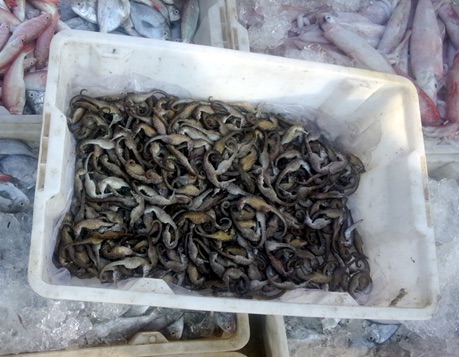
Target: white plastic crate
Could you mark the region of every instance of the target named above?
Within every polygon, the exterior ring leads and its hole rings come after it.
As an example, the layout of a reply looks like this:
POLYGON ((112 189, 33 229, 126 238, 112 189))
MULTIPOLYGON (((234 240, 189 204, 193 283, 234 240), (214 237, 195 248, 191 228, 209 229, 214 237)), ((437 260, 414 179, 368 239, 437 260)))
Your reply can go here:
POLYGON ((120 344, 111 346, 89 347, 84 347, 77 349, 18 354, 13 356, 40 357, 91 357, 95 356, 102 357, 109 357, 113 356, 122 357, 127 356, 131 357, 152 356, 158 357, 165 356, 177 357, 181 356, 194 357, 243 357, 243 355, 233 352, 240 349, 246 345, 250 337, 249 319, 247 314, 237 314, 237 331, 233 334, 225 334, 219 338, 212 338, 189 340, 168 341, 160 332, 138 332, 125 344, 120 344))
POLYGON ((396 319, 426 319, 434 313, 438 292, 434 239, 426 201, 428 197, 427 174, 417 95, 412 83, 400 77, 361 70, 271 56, 193 45, 127 37, 75 31, 58 33, 52 42, 37 186, 28 280, 36 292, 46 297, 172 307, 178 308, 268 314, 351 318, 396 319), (357 191, 348 201, 355 220, 364 219, 359 227, 372 271, 373 289, 363 304, 359 305, 349 294, 316 290, 293 290, 274 300, 262 301, 174 293, 166 283, 159 279, 137 279, 117 288, 92 280, 68 279, 62 282, 51 259, 55 243, 56 225, 64 213, 73 186, 74 152, 65 116, 70 98, 84 89, 101 91, 101 84, 117 84, 111 89, 121 92, 127 83, 139 85, 139 78, 152 86, 177 94, 187 93, 194 98, 214 98, 229 101, 245 100, 255 103, 277 103, 278 107, 299 111, 304 105, 319 113, 316 122, 329 137, 364 161, 366 168, 357 191), (407 294, 398 300, 402 288, 407 294))
POLYGON ((250 51, 249 44, 248 33, 246 29, 239 23, 236 5, 236 0, 200 0, 200 16, 199 25, 193 42, 197 44, 202 44, 217 47, 245 51, 250 51))
POLYGON ((6 138, 22 140, 22 141, 27 142, 30 146, 37 147, 39 144, 41 136, 42 121, 42 117, 39 115, 0 115, 0 138, 6 138))

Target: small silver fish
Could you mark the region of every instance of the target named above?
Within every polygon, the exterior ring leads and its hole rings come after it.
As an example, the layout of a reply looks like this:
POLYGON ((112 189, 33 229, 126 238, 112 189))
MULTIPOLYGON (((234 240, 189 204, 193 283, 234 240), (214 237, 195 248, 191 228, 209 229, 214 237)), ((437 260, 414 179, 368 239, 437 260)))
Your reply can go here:
POLYGON ((371 322, 368 321, 368 324, 364 328, 364 338, 371 343, 382 344, 393 336, 399 328, 401 324, 386 324, 371 322))
POLYGON ((116 30, 127 18, 130 14, 130 8, 131 6, 129 0, 98 0, 97 7, 97 19, 99 26, 99 31, 103 33, 107 33, 116 30))
POLYGON ((15 139, 4 138, 0 138, 0 159, 8 155, 25 155, 30 156, 36 158, 37 156, 35 152, 25 143, 19 140, 15 139))
POLYGON ((174 5, 166 5, 170 22, 172 22, 180 20, 181 16, 179 9, 174 5))
POLYGON ((98 339, 103 338, 107 336, 113 336, 126 338, 126 336, 131 336, 140 330, 152 321, 158 318, 158 313, 156 309, 152 309, 148 314, 139 316, 127 317, 121 317, 98 324, 93 325, 93 329, 87 332, 87 338, 98 339))
POLYGON ((224 332, 233 333, 237 330, 237 325, 236 314, 232 313, 220 312, 214 312, 214 320, 218 327, 220 327, 224 332))
POLYGON ((135 28, 137 32, 146 37, 150 38, 168 40, 171 36, 170 29, 165 18, 161 13, 149 6, 135 2, 131 2, 131 18, 135 28))
POLYGON ((192 40, 196 32, 199 18, 199 4, 198 0, 186 0, 185 4, 183 5, 181 23, 181 33, 182 41, 189 44, 192 40))
POLYGON ((9 213, 17 213, 25 210, 30 207, 30 202, 26 195, 18 188, 14 184, 10 182, 0 181, 0 212, 9 213))
POLYGON ((37 170, 38 160, 33 157, 25 155, 9 155, 0 160, 0 172, 7 175, 12 176, 17 182, 19 187, 27 190, 35 186, 35 182, 37 178, 37 170))
POLYGON ((79 16, 85 20, 90 22, 94 24, 98 24, 97 17, 97 0, 72 0, 71 3, 71 7, 74 12, 79 16))
POLYGON ((29 104, 34 111, 35 113, 33 114, 42 114, 43 112, 44 101, 45 93, 44 91, 28 90, 26 90, 26 100, 27 104, 29 104))

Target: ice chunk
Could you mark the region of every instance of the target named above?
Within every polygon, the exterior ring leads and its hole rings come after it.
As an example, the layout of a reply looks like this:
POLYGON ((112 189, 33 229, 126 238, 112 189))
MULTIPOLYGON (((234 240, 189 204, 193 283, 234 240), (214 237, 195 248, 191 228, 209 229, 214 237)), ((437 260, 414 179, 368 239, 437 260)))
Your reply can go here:
POLYGON ((248 29, 249 42, 251 47, 251 50, 255 52, 262 52, 268 49, 271 49, 281 45, 286 37, 291 26, 291 18, 285 13, 278 13, 276 17, 267 17, 261 26, 253 26, 248 29))

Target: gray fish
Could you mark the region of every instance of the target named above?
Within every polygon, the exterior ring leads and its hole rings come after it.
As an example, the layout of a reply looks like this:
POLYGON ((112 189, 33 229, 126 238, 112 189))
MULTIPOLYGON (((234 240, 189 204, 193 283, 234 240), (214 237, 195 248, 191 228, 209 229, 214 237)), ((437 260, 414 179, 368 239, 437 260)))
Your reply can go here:
POLYGON ((25 210, 30 207, 30 202, 26 195, 18 188, 14 184, 10 182, 0 181, 0 212, 9 213, 17 213, 25 210))
POLYGON ((93 325, 93 329, 87 333, 90 335, 88 336, 96 339, 99 338, 103 338, 107 336, 117 336, 122 337, 131 336, 143 328, 147 325, 152 321, 158 318, 158 309, 152 309, 149 314, 145 315, 130 317, 121 317, 98 324, 93 325))
POLYGON ((171 36, 170 29, 165 18, 161 14, 161 13, 149 6, 135 2, 131 2, 131 18, 135 28, 137 32, 146 37, 150 38, 168 40, 171 36))
POLYGON ((36 181, 37 167, 38 162, 36 158, 30 156, 24 155, 8 155, 0 160, 0 171, 4 174, 12 176, 18 183, 18 187, 25 189, 29 189, 34 186, 36 181))
POLYGON ((127 0, 98 0, 97 5, 97 19, 99 26, 99 31, 103 33, 107 33, 113 31, 119 27, 127 18, 130 14, 130 2, 127 0))
POLYGON ((183 314, 181 317, 160 331, 168 340, 178 340, 182 337, 184 326, 184 321, 183 314))
MULTIPOLYGON (((72 10, 79 16, 85 20, 90 22, 94 24, 98 24, 97 17, 97 0, 71 0, 71 6, 72 10)), ((67 21, 65 21, 69 26, 73 28, 73 27, 69 25, 67 21)))
POLYGON ((0 138, 0 159, 8 155, 25 155, 30 156, 36 158, 37 156, 35 152, 25 143, 19 140, 15 139, 4 138, 0 138))
POLYGON ((180 20, 181 16, 179 9, 174 5, 166 5, 168 12, 168 16, 170 21, 172 22, 180 20))
POLYGON ((30 105, 34 112, 34 114, 41 114, 43 113, 44 101, 45 92, 43 91, 30 90, 26 90, 26 103, 30 105))
POLYGON ((198 0, 187 0, 184 5, 182 10, 181 27, 181 37, 183 42, 190 43, 192 40, 197 29, 198 22, 199 18, 199 4, 198 0))
POLYGON ((229 333, 233 333, 237 330, 237 325, 236 314, 232 313, 222 312, 214 312, 214 320, 218 327, 219 327, 224 331, 229 333))
POLYGON ((156 315, 157 317, 153 319, 141 329, 144 331, 160 331, 171 324, 179 319, 183 316, 183 312, 178 310, 168 309, 158 309, 156 315))
POLYGON ((382 344, 393 336, 399 328, 401 324, 385 324, 372 322, 368 322, 368 325, 364 327, 364 338, 368 341, 372 343, 378 344, 382 344))

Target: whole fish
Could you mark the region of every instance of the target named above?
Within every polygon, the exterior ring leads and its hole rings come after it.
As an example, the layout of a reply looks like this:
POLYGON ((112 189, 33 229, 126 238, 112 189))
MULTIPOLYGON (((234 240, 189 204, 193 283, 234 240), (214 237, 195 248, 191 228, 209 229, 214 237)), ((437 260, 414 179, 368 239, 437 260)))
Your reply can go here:
POLYGON ((377 344, 381 344, 385 342, 393 336, 399 328, 401 324, 388 324, 372 322, 368 321, 368 325, 364 326, 364 332, 363 336, 368 341, 377 344))
POLYGON ((98 23, 97 18, 97 0, 72 0, 71 3, 71 7, 74 12, 79 16, 85 20, 90 22, 91 23, 96 24, 98 23))
POLYGON ((161 13, 153 8, 146 5, 131 1, 131 19, 137 32, 146 37, 150 38, 167 40, 171 38, 170 29, 165 18, 161 14, 161 13))
POLYGON ((408 25, 408 21, 411 8, 411 0, 400 0, 398 4, 394 10, 386 26, 386 29, 378 45, 377 49, 382 53, 386 54, 392 52, 395 48, 402 40, 408 25))
POLYGON ((154 320, 159 318, 157 309, 152 309, 148 314, 139 316, 129 317, 121 317, 113 319, 103 323, 93 325, 93 329, 89 331, 89 335, 97 338, 103 338, 110 335, 113 336, 121 336, 125 338, 127 336, 131 336, 137 332, 142 329, 154 320))
POLYGON ((99 31, 103 33, 107 33, 113 31, 119 27, 126 19, 130 14, 130 2, 127 0, 98 0, 97 5, 97 18, 99 26, 99 31))
POLYGON ((21 36, 12 40, 10 36, 10 38, 5 46, 0 52, 0 71, 4 71, 7 67, 19 54, 24 46, 25 40, 25 36, 21 36))
POLYGON ((18 188, 14 184, 10 182, 0 181, 0 212, 9 213, 17 213, 25 210, 30 207, 30 202, 26 195, 18 188))
POLYGON ((33 51, 34 47, 32 46, 25 46, 17 58, 13 62, 10 67, 6 71, 4 77, 2 89, 2 97, 5 107, 9 110, 11 114, 22 114, 26 100, 25 95, 24 66, 24 57, 33 51))
POLYGON ((23 22, 18 26, 14 30, 10 38, 9 42, 22 36, 24 37, 24 42, 29 43, 34 40, 48 27, 52 20, 52 15, 48 13, 44 13, 39 16, 23 22))
POLYGON ((45 92, 43 91, 30 90, 26 90, 26 102, 33 110, 35 114, 41 114, 43 113, 44 101, 45 92))
POLYGON ((168 23, 169 21, 169 13, 168 9, 164 3, 160 0, 133 0, 139 3, 142 3, 153 8, 159 12, 165 18, 168 23))
POLYGON ((198 22, 199 18, 199 4, 198 0, 186 0, 185 4, 183 5, 181 21, 181 33, 182 41, 189 44, 192 40, 197 29, 198 22))
POLYGON ((0 138, 0 159, 8 155, 26 155, 35 158, 37 157, 36 153, 26 144, 24 142, 14 139, 0 138))
POLYGON ((410 41, 410 65, 411 71, 416 81, 435 103, 437 99, 438 80, 443 74, 443 49, 440 31, 438 26, 435 12, 431 0, 418 0, 416 8, 410 41))
POLYGON ((324 14, 323 19, 324 21, 321 26, 324 31, 324 36, 344 52, 364 66, 369 69, 386 73, 395 74, 395 72, 387 59, 374 48, 363 40, 360 36, 345 28, 340 24, 335 21, 334 17, 329 14, 324 14))
POLYGON ((18 183, 18 186, 23 189, 28 189, 32 188, 35 184, 37 172, 37 159, 27 155, 8 155, 0 160, 0 172, 11 176, 15 178, 18 183))
POLYGON ((34 53, 35 57, 37 60, 36 69, 42 69, 46 66, 47 62, 49 56, 50 44, 55 32, 57 24, 60 18, 57 12, 52 15, 52 19, 50 23, 38 37, 36 43, 34 53))

